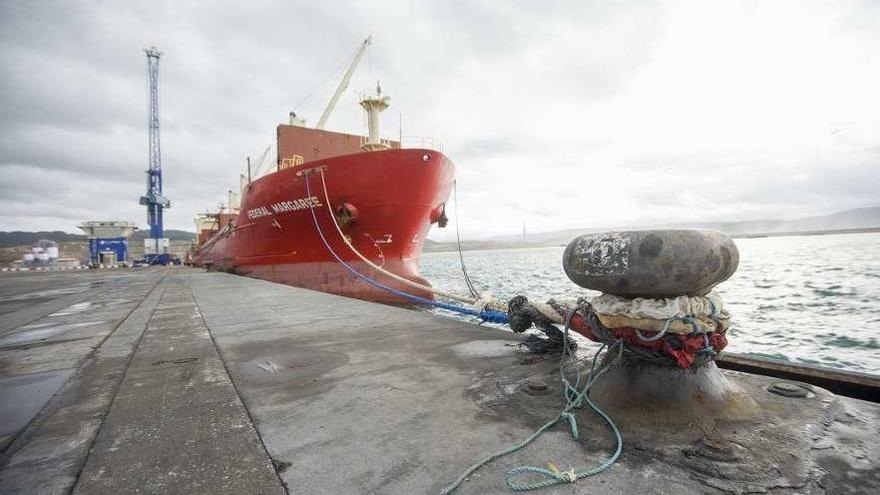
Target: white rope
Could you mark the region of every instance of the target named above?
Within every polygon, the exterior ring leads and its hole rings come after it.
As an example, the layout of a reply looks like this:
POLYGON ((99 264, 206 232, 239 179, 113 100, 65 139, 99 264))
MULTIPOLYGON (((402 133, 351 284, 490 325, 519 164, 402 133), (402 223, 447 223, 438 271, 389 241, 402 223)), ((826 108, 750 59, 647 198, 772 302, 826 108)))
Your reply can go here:
POLYGON ((545 303, 535 302, 531 302, 532 306, 540 313, 549 319, 553 322, 559 324, 565 324, 565 317, 559 313, 550 305, 545 303))
POLYGON ((324 177, 324 171, 319 168, 325 200, 327 207, 330 212, 333 223, 338 233, 343 241, 360 260, 376 271, 410 287, 429 292, 450 299, 474 305, 478 300, 442 291, 432 287, 426 286, 405 278, 386 270, 372 262, 360 253, 351 243, 342 231, 336 219, 336 215, 332 208, 324 177))
POLYGON ((602 315, 621 315, 636 318, 644 318, 660 320, 666 320, 672 318, 682 318, 688 316, 713 318, 725 318, 730 317, 724 309, 723 301, 717 293, 713 291, 704 296, 680 296, 672 298, 660 298, 656 299, 642 298, 629 299, 607 293, 593 298, 590 302, 596 312, 602 315))

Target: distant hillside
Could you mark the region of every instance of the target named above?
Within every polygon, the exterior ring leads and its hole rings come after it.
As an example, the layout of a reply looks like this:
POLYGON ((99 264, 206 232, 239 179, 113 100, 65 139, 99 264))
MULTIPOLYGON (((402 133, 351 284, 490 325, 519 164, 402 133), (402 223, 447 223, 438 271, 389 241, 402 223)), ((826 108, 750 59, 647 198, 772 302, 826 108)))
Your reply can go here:
MULTIPOLYGON (((15 231, 11 232, 0 232, 0 248, 24 246, 30 246, 37 241, 42 239, 46 239, 61 243, 76 241, 86 242, 87 238, 84 234, 71 234, 61 231, 39 231, 35 232, 15 231)), ((191 232, 180 230, 169 229, 165 231, 165 236, 173 241, 195 241, 195 234, 191 232)), ((130 238, 131 242, 141 243, 149 234, 149 230, 137 230, 130 238)))
MULTIPOLYGON (((196 237, 195 233, 181 230, 167 229, 164 232, 164 236, 172 241, 194 241, 196 237)), ((137 230, 130 238, 130 241, 135 242, 142 242, 145 238, 149 237, 149 230, 137 230)))
MULTIPOLYGON (((534 241, 527 241, 489 240, 462 240, 461 245, 463 251, 470 250, 479 250, 502 249, 521 248, 545 246, 551 244, 534 241)), ((423 245, 423 252, 436 252, 457 251, 457 243, 451 242, 439 242, 426 239, 423 245)))
MULTIPOLYGON (((719 230, 733 236, 771 235, 784 233, 815 232, 841 230, 880 228, 880 206, 847 210, 829 215, 799 218, 791 220, 767 219, 727 222, 706 222, 676 223, 646 226, 628 226, 618 227, 617 230, 629 229, 636 230, 651 228, 695 228, 719 230)), ((582 228, 529 235, 526 240, 531 242, 546 243, 566 243, 572 238, 580 234, 615 229, 603 228, 582 228)), ((522 242, 521 236, 507 236, 502 239, 522 242)))
POLYGON ((71 234, 61 231, 39 231, 35 232, 15 231, 8 232, 0 231, 0 247, 29 246, 39 240, 46 239, 54 241, 59 243, 64 242, 86 240, 85 235, 71 234))
MULTIPOLYGON (((589 227, 549 232, 530 234, 524 238, 520 235, 499 236, 487 239, 462 241, 462 250, 527 247, 566 244, 576 236, 587 233, 611 230, 639 230, 651 228, 698 228, 719 230, 735 237, 769 236, 776 235, 806 233, 821 233, 839 231, 859 231, 880 229, 880 207, 869 207, 848 210, 829 215, 809 217, 790 220, 769 219, 729 222, 677 223, 647 226, 624 226, 613 228, 593 228, 589 227)), ((445 251, 457 249, 456 244, 449 242, 436 242, 428 241, 425 245, 425 251, 445 251)))
MULTIPOLYGON (((5 264, 20 259, 37 240, 46 239, 58 242, 60 257, 70 257, 84 260, 88 255, 88 247, 87 236, 80 234, 71 234, 60 231, 45 231, 31 232, 16 231, 12 232, 0 232, 0 264, 5 264)), ((195 234, 187 231, 170 229, 165 231, 165 236, 170 239, 173 252, 179 254, 185 252, 191 242, 195 241, 195 234)), ((138 230, 129 239, 129 251, 132 258, 143 257, 143 240, 148 236, 148 230, 138 230)))
POLYGON ((867 229, 880 227, 880 207, 870 207, 847 210, 831 215, 808 217, 791 220, 759 220, 694 224, 681 224, 681 226, 699 228, 710 228, 720 230, 731 235, 747 235, 806 232, 858 229, 867 229))
MULTIPOLYGON (((61 258, 73 258, 82 259, 88 256, 88 247, 87 243, 84 239, 82 240, 66 241, 58 242, 59 252, 61 258)), ((7 247, 0 247, 0 266, 22 258, 23 254, 30 251, 31 243, 27 243, 22 245, 7 247)))

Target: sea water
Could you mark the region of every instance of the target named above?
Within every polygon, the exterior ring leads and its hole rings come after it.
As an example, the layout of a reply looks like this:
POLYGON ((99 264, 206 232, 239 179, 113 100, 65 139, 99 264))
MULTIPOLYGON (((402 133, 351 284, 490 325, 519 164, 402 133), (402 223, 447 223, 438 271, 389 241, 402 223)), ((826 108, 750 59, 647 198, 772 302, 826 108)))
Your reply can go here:
MULTIPOLYGON (((716 287, 732 317, 732 325, 728 332, 728 350, 738 353, 876 374, 880 374, 880 233, 821 235, 735 239, 741 255, 739 268, 732 278, 716 287)), ((469 251, 463 253, 469 275, 479 290, 504 301, 519 293, 537 301, 545 301, 550 298, 570 300, 599 293, 578 287, 567 278, 562 267, 563 246, 550 247, 469 251)), ((424 253, 421 264, 422 273, 436 288, 467 294, 457 252, 424 253)))

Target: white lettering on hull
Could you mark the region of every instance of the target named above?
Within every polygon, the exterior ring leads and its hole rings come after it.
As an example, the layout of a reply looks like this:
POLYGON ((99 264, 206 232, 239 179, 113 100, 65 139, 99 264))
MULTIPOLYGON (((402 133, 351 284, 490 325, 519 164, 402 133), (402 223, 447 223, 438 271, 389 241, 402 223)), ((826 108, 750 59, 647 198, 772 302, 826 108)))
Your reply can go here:
POLYGON ((309 196, 311 197, 299 198, 287 201, 283 201, 272 204, 268 206, 259 206, 248 210, 247 215, 250 220, 286 213, 299 211, 315 207, 315 208, 323 206, 316 196, 309 196))

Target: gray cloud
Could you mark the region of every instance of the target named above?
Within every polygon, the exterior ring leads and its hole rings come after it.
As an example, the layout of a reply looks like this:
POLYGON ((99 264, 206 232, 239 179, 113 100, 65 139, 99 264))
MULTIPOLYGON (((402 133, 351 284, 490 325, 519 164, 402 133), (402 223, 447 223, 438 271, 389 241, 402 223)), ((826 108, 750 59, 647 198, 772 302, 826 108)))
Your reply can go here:
MULTIPOLYGON (((570 1, 512 3, 451 1, 420 4, 399 2, 156 2, 140 3, 7 1, 0 4, 0 107, 0 229, 73 229, 78 221, 108 217, 144 222, 144 211, 138 204, 147 164, 145 61, 141 49, 155 43, 165 53, 161 70, 162 145, 166 192, 175 205, 166 216, 169 228, 191 228, 191 216, 224 200, 226 189, 236 186, 246 155, 256 156, 274 140, 274 126, 307 95, 313 95, 298 111, 314 124, 339 77, 326 77, 344 65, 364 35, 374 34, 374 44, 328 127, 360 134, 364 123, 354 94, 381 79, 394 104, 385 119, 387 134, 395 134, 401 113, 405 134, 439 137, 458 168, 461 225, 466 236, 518 231, 526 220, 530 231, 651 220, 736 219, 766 211, 815 213, 875 202, 870 184, 878 182, 878 142, 847 96, 858 93, 862 108, 876 107, 876 95, 863 88, 879 78, 878 25, 870 3, 834 8, 809 3, 802 14, 827 23, 826 40, 846 47, 847 87, 827 86, 834 94, 816 96, 823 118, 852 119, 829 145, 801 146, 802 137, 776 149, 724 125, 727 114, 710 115, 706 126, 727 137, 719 147, 695 145, 675 135, 701 128, 687 124, 706 106, 749 94, 698 94, 708 64, 740 64, 749 58, 729 49, 723 36, 680 44, 681 30, 724 27, 694 6, 663 2, 622 4, 570 1), (716 58, 683 63, 702 43, 716 58), (676 100, 673 91, 684 86, 692 93, 676 100), (658 98, 651 88, 667 88, 658 98)), ((755 75, 770 82, 784 75, 776 68, 754 66, 755 75)), ((783 112, 787 99, 772 88, 761 88, 783 112)), ((786 32, 780 39, 808 41, 786 32)), ((783 16, 790 30, 800 21, 783 16)), ((730 65, 731 78, 740 66, 730 65)))

